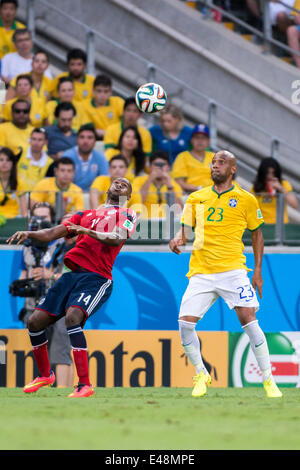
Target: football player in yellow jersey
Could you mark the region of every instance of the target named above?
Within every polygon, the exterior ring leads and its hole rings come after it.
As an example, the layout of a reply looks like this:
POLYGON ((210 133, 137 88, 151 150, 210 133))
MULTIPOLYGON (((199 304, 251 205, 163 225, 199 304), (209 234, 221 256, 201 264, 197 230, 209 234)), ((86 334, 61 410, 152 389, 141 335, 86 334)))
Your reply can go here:
POLYGON ((211 174, 214 185, 195 192, 188 197, 182 217, 182 228, 170 242, 170 249, 180 255, 180 247, 185 244, 194 227, 195 239, 188 272, 189 284, 182 300, 179 316, 179 326, 182 345, 187 356, 196 369, 192 396, 197 397, 205 395, 211 378, 204 365, 201 355, 199 342, 195 328, 198 320, 201 319, 218 297, 222 297, 230 308, 235 310, 244 331, 249 337, 251 347, 262 374, 264 387, 268 397, 276 398, 282 396, 272 376, 269 352, 265 336, 258 324, 255 313, 260 308, 256 295, 256 288, 261 298, 263 283, 261 269, 264 245, 263 235, 260 229, 263 220, 256 198, 246 191, 234 185, 233 176, 236 171, 236 159, 232 153, 224 150, 217 153, 213 156, 211 174), (251 232, 255 266, 251 284, 248 277, 243 250, 242 236, 247 227, 251 232))
POLYGON ((93 87, 93 99, 84 100, 82 103, 83 111, 84 109, 88 122, 92 123, 96 130, 97 136, 101 141, 105 134, 106 129, 112 124, 121 122, 124 105, 124 99, 118 96, 112 96, 112 80, 107 75, 98 75, 95 79, 93 87))
MULTIPOLYGON (((31 93, 33 97, 44 99, 42 100, 48 101, 53 93, 53 84, 54 82, 52 78, 48 77, 45 73, 49 66, 49 59, 47 53, 42 51, 39 51, 34 54, 32 61, 32 71, 27 73, 32 79, 33 85, 31 93)), ((11 80, 6 95, 6 101, 8 101, 16 96, 16 86, 17 76, 11 80)))
POLYGON ((96 178, 91 186, 90 191, 90 209, 97 209, 101 205, 105 203, 107 196, 107 192, 112 182, 117 178, 125 178, 128 168, 128 163, 125 157, 121 155, 115 155, 109 162, 109 175, 101 175, 96 178))
POLYGON ((15 20, 18 4, 18 0, 1 0, 0 5, 0 59, 6 54, 12 52, 16 52, 16 48, 12 38, 15 30, 25 28, 24 24, 21 23, 15 20))
POLYGON ((201 188, 213 184, 211 177, 211 173, 210 166, 214 153, 208 150, 210 138, 209 128, 203 124, 199 124, 194 127, 190 141, 191 145, 191 149, 178 154, 173 164, 172 171, 172 175, 184 192, 188 194, 201 188))
POLYGON ((72 79, 74 84, 75 90, 75 95, 74 99, 77 101, 81 101, 85 99, 92 99, 92 94, 94 79, 94 77, 86 73, 85 71, 87 63, 87 58, 86 54, 83 50, 79 49, 73 49, 68 52, 67 57, 67 62, 68 72, 64 72, 58 75, 54 80, 54 97, 57 97, 56 91, 58 82, 61 77, 66 76, 72 79))
POLYGON ((27 101, 30 106, 30 120, 31 124, 35 127, 39 127, 48 125, 46 110, 45 99, 38 98, 36 94, 32 95, 33 83, 32 78, 27 74, 19 75, 16 80, 16 92, 17 96, 10 100, 5 103, 2 110, 2 116, 3 120, 8 121, 12 121, 12 105, 19 99, 27 101))

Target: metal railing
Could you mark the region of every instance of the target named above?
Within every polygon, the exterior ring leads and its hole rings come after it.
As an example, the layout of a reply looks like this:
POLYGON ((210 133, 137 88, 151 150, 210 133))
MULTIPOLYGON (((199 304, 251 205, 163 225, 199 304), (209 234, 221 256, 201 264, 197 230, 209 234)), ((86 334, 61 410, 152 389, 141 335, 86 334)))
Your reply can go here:
MULTIPOLYGON (((39 3, 48 9, 60 14, 68 19, 68 21, 80 26, 85 31, 86 39, 86 49, 88 53, 88 58, 87 71, 93 74, 96 68, 95 63, 95 37, 97 37, 141 62, 148 73, 147 79, 155 82, 157 70, 162 75, 178 85, 184 90, 190 91, 194 96, 198 96, 207 102, 207 109, 208 123, 210 127, 211 137, 211 146, 213 150, 218 150, 217 139, 218 139, 217 118, 217 111, 219 110, 224 112, 244 123, 252 129, 263 135, 269 139, 270 153, 274 158, 279 158, 279 154, 280 145, 283 145, 293 151, 298 153, 298 149, 292 146, 286 141, 272 134, 247 118, 237 113, 223 104, 217 102, 211 97, 187 84, 162 68, 131 50, 110 38, 104 35, 75 18, 71 16, 56 6, 50 4, 44 0, 27 0, 27 24, 34 38, 35 36, 35 3, 39 3)), ((209 0, 203 0, 209 9, 213 8, 221 11, 223 15, 234 20, 260 36, 262 33, 216 6, 209 0)), ((253 173, 253 169, 248 165, 241 162, 241 165, 251 173, 253 173)), ((267 42, 277 43, 278 42, 266 37, 267 42)))

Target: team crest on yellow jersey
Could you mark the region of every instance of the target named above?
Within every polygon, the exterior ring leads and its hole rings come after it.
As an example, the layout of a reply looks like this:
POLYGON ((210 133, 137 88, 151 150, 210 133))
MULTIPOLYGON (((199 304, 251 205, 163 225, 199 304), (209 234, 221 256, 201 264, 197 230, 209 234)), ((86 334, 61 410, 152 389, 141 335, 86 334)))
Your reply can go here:
POLYGON ((233 208, 235 208, 237 205, 237 201, 238 203, 237 199, 233 198, 230 198, 229 202, 229 206, 233 208))

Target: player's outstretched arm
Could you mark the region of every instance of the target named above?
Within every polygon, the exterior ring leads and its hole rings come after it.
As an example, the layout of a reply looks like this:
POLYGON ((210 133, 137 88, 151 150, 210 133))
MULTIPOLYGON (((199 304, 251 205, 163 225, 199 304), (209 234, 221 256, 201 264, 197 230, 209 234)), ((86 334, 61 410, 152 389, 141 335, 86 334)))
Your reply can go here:
POLYGON ((43 229, 38 231, 19 231, 15 232, 15 233, 5 241, 10 245, 15 242, 18 246, 28 238, 48 243, 56 239, 64 237, 69 233, 63 224, 47 229, 43 229))
POLYGON ((170 250, 177 254, 181 254, 181 251, 179 247, 185 245, 187 241, 190 237, 192 232, 192 228, 187 226, 183 225, 172 240, 169 243, 170 250))
POLYGON ((251 233, 252 237, 252 244, 254 255, 255 261, 255 265, 254 272, 252 278, 252 284, 255 290, 256 288, 261 299, 262 295, 262 291, 263 281, 261 272, 264 247, 264 240, 262 232, 259 228, 251 233))
POLYGON ((83 227, 79 225, 76 225, 68 221, 68 230, 78 235, 82 234, 83 235, 87 235, 106 244, 113 246, 118 246, 126 240, 127 240, 127 231, 123 230, 118 227, 116 227, 114 231, 110 232, 100 232, 83 227))

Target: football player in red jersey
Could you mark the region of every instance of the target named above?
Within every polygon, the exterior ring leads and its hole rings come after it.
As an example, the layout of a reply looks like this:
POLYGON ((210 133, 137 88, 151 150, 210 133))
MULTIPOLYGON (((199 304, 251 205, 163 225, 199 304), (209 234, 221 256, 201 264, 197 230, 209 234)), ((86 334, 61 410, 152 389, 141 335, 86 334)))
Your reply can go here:
POLYGON ((71 271, 64 274, 47 293, 46 297, 41 299, 33 313, 30 317, 27 325, 35 359, 41 375, 24 387, 24 392, 29 393, 37 391, 42 386, 52 385, 55 380, 55 372, 51 371, 48 357, 46 328, 60 318, 65 315, 67 329, 72 347, 74 360, 79 380, 79 385, 68 397, 85 397, 93 395, 94 391, 89 379, 87 346, 83 328, 86 319, 94 313, 110 296, 112 289, 112 276, 111 271, 115 260, 125 242, 134 233, 136 222, 136 214, 125 206, 131 196, 132 188, 130 182, 124 178, 117 178, 112 183, 107 193, 106 203, 95 210, 87 210, 75 214, 69 219, 54 227, 37 231, 19 231, 8 238, 7 242, 20 244, 28 238, 48 242, 59 238, 77 236, 76 245, 65 254, 64 263, 71 271))

